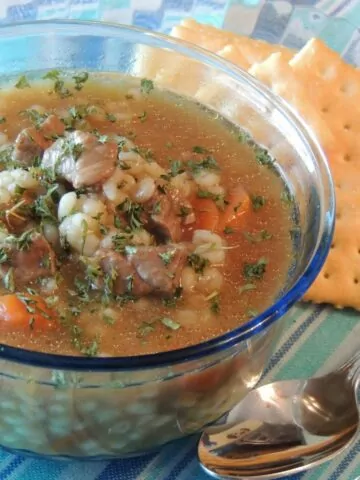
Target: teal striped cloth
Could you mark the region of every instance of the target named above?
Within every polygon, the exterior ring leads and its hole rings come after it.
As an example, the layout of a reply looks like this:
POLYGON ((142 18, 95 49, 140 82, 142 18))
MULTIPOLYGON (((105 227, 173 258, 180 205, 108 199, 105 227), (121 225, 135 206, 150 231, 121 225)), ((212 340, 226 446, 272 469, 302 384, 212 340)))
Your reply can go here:
MULTIPOLYGON (((185 16, 191 16, 200 21, 277 43, 282 43, 293 48, 299 48, 313 35, 322 38, 332 47, 341 53, 347 61, 360 65, 360 0, 118 0, 0 0, 0 24, 23 20, 58 18, 98 19, 129 23, 155 30, 167 32, 185 16)), ((297 305, 288 313, 285 328, 276 350, 263 376, 262 383, 321 374, 333 368, 352 351, 360 346, 360 327, 359 314, 351 310, 337 311, 327 306, 297 305)), ((58 462, 35 458, 27 458, 0 450, 0 480, 206 480, 210 478, 201 469, 196 458, 197 437, 192 437, 163 448, 159 453, 137 458, 108 462, 58 462)), ((309 472, 288 477, 289 480, 360 480, 360 441, 335 460, 309 472)))

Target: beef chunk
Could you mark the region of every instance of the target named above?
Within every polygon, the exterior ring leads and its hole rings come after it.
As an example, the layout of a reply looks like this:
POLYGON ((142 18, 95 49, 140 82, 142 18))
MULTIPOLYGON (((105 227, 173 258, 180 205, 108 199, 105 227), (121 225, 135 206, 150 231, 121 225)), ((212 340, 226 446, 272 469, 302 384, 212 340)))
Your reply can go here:
POLYGON ((163 193, 161 189, 149 200, 145 206, 145 209, 147 217, 145 221, 146 227, 158 238, 160 242, 164 242, 169 241, 175 243, 180 241, 181 237, 181 229, 183 221, 181 211, 182 213, 182 207, 186 207, 188 211, 192 211, 192 207, 188 201, 184 199, 178 190, 174 188, 168 189, 163 193))
POLYGON ((63 123, 54 115, 50 115, 42 124, 38 129, 34 127, 29 127, 22 130, 18 135, 15 141, 14 146, 13 159, 18 162, 25 165, 32 165, 36 157, 41 157, 45 149, 47 149, 58 136, 64 134, 65 128, 63 123))
POLYGON ((114 279, 113 286, 113 290, 116 295, 130 294, 139 297, 152 294, 168 297, 174 294, 175 290, 179 285, 181 273, 186 261, 188 253, 188 247, 182 244, 174 245, 169 245, 171 244, 152 247, 130 247, 126 256, 109 249, 101 249, 96 254, 100 260, 100 264, 105 273, 110 274, 114 279))
POLYGON ((118 149, 116 143, 112 142, 100 143, 96 135, 89 133, 76 130, 64 137, 59 139, 51 146, 45 150, 42 162, 42 167, 50 169, 55 172, 58 176, 66 180, 76 188, 92 185, 103 182, 112 175, 116 165, 118 149))
POLYGON ((14 277, 16 288, 18 288, 27 284, 40 278, 53 276, 55 274, 56 264, 55 255, 50 245, 42 234, 33 233, 27 247, 21 250, 16 246, 11 245, 5 248, 8 258, 6 262, 1 265, 1 271, 4 276, 11 266, 14 270, 14 277))

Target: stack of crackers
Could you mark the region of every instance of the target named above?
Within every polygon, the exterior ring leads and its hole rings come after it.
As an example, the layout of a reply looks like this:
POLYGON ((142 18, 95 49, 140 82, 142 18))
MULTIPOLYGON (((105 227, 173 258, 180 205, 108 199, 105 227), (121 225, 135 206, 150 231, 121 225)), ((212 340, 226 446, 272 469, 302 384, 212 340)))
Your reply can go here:
MULTIPOLYGON (((332 246, 325 264, 317 279, 303 299, 317 303, 330 303, 339 308, 346 307, 360 308, 360 71, 345 63, 337 53, 333 51, 318 39, 311 39, 298 53, 280 45, 276 45, 226 32, 207 25, 202 25, 191 19, 185 19, 181 24, 173 28, 171 35, 209 50, 241 67, 273 90, 295 108, 316 135, 327 157, 335 185, 337 206, 335 232, 332 246)), ((162 58, 158 57, 159 65, 152 57, 142 67, 142 72, 161 84, 181 82, 182 91, 193 95, 201 101, 213 93, 209 84, 203 92, 194 92, 194 78, 197 74, 196 65, 189 71, 189 66, 184 67, 176 58, 173 65, 167 64, 166 68, 158 68, 162 58)))

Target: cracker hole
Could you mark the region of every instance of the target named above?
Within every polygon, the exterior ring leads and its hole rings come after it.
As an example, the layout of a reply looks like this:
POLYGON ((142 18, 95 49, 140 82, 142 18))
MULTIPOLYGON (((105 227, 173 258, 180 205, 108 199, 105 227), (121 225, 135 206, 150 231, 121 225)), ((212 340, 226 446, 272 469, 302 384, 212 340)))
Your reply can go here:
MULTIPOLYGON (((330 248, 333 249, 335 248, 335 244, 333 243, 332 243, 330 248)), ((360 254, 360 249, 359 252, 360 254)))
POLYGON ((354 284, 358 284, 359 283, 359 279, 358 278, 354 278, 353 282, 354 280, 354 284))
POLYGON ((341 219, 341 215, 342 217, 341 212, 336 212, 336 218, 337 220, 341 219))
POLYGON ((344 161, 348 162, 352 159, 351 158, 350 154, 345 154, 344 157, 344 161))
POLYGON ((324 106, 324 108, 323 106, 321 110, 322 112, 323 113, 328 113, 329 111, 329 107, 328 106, 324 106))
POLYGON ((345 123, 343 127, 345 131, 346 129, 347 131, 351 130, 351 125, 347 123, 346 124, 345 123))
POLYGON ((360 248, 358 248, 358 253, 360 256, 360 248))
POLYGON ((327 279, 331 278, 330 277, 330 274, 326 272, 324 274, 324 278, 327 279))

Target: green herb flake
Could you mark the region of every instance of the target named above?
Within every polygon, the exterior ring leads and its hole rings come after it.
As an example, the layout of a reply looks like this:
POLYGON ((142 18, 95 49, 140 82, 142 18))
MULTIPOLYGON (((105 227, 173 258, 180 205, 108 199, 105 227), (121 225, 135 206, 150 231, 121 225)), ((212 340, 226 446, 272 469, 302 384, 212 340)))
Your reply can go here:
POLYGON ((168 317, 162 317, 161 319, 160 317, 160 322, 166 327, 171 330, 175 331, 182 327, 181 326, 178 322, 177 322, 168 317))
POLYGON ((144 111, 139 115, 138 116, 138 117, 141 123, 143 123, 147 120, 147 116, 148 116, 146 111, 144 111))
POLYGON ((249 318, 253 318, 259 315, 259 313, 256 309, 250 308, 249 308, 246 313, 249 318))
POLYGON ((221 169, 220 168, 216 160, 213 156, 209 155, 205 158, 205 159, 200 162, 198 162, 191 160, 187 162, 187 166, 191 172, 195 176, 199 174, 204 170, 213 170, 217 171, 221 169))
POLYGON ((108 325, 114 325, 116 321, 114 317, 105 313, 103 313, 102 317, 104 322, 108 325))
POLYGON ((97 339, 94 339, 89 345, 81 347, 80 352, 84 355, 90 357, 96 357, 99 351, 99 344, 97 339))
POLYGON ((6 117, 4 116, 0 116, 0 124, 2 124, 6 122, 6 117))
POLYGON ((161 212, 161 203, 159 200, 155 202, 152 208, 152 215, 157 216, 155 215, 159 215, 161 212))
POLYGON ((294 205, 295 201, 293 196, 288 189, 285 189, 281 194, 280 198, 283 204, 287 206, 291 206, 294 205))
POLYGON ((173 142, 169 141, 168 140, 165 144, 165 147, 169 149, 171 149, 173 146, 173 142))
POLYGON ((158 254, 158 255, 165 265, 167 266, 171 263, 173 259, 175 254, 175 250, 169 250, 169 251, 161 253, 158 254))
POLYGON ((147 336, 155 330, 154 322, 151 322, 143 321, 139 326, 137 330, 137 337, 143 338, 147 336))
POLYGON ((20 76, 15 85, 15 87, 19 89, 30 88, 30 84, 26 76, 25 75, 21 75, 23 76, 20 76))
POLYGON ((179 211, 178 216, 182 218, 186 218, 192 211, 192 209, 191 208, 184 205, 181 205, 179 211))
POLYGON ((11 292, 14 292, 15 290, 15 286, 14 271, 13 267, 10 267, 8 271, 4 277, 3 276, 3 280, 5 288, 11 292))
POLYGON ((185 170, 181 161, 179 160, 170 160, 170 173, 171 177, 174 177, 184 172, 185 170))
POLYGON ((252 205, 253 210, 256 211, 260 210, 266 203, 267 202, 265 197, 264 196, 256 195, 251 195, 251 199, 252 205))
POLYGON ((193 152, 195 153, 202 154, 206 154, 210 152, 205 148, 200 146, 194 146, 192 149, 193 152))
POLYGON ((204 270, 208 265, 209 264, 209 260, 205 258, 204 258, 199 255, 195 253, 193 253, 188 256, 188 263, 193 269, 196 273, 198 273, 203 274, 204 270))
POLYGON ((265 229, 262 229, 261 231, 253 233, 248 232, 244 231, 243 234, 246 239, 251 243, 258 243, 265 240, 270 240, 274 236, 265 229))
POLYGON ((0 264, 6 263, 9 259, 8 253, 6 251, 2 246, 0 249, 0 264))
POLYGON ((224 195, 215 194, 211 192, 204 190, 200 189, 199 191, 198 189, 197 196, 200 198, 208 198, 214 201, 216 205, 220 210, 224 210, 225 206, 229 203, 225 199, 224 195))
POLYGON ((254 290, 257 288, 255 284, 249 283, 247 283, 238 288, 238 292, 240 295, 246 292, 254 290))
POLYGON ((268 261, 266 258, 262 257, 257 262, 251 263, 245 263, 244 266, 243 270, 243 274, 246 279, 252 279, 261 280, 266 270, 266 267, 268 263, 268 261))
POLYGON ((210 300, 210 309, 212 313, 217 314, 220 312, 220 297, 218 293, 217 295, 213 296, 212 297, 210 300))
POLYGON ((181 298, 183 289, 183 288, 179 286, 177 287, 176 288, 174 294, 171 298, 164 298, 163 301, 164 306, 172 308, 176 306, 179 299, 181 298))
POLYGON ((81 72, 71 77, 74 79, 75 85, 75 89, 79 91, 83 88, 85 83, 88 79, 89 77, 89 73, 87 72, 81 72))
POLYGON ((145 94, 149 94, 154 88, 154 83, 153 81, 149 79, 143 78, 141 81, 140 87, 141 89, 141 93, 145 94))
POLYGON ((112 123, 115 123, 116 121, 116 116, 114 114, 110 113, 106 113, 106 119, 112 123))
POLYGON ((249 133, 248 133, 244 131, 240 131, 239 136, 238 134, 238 139, 241 144, 254 144, 254 143, 249 133))

